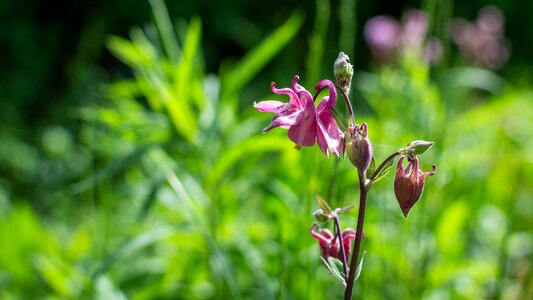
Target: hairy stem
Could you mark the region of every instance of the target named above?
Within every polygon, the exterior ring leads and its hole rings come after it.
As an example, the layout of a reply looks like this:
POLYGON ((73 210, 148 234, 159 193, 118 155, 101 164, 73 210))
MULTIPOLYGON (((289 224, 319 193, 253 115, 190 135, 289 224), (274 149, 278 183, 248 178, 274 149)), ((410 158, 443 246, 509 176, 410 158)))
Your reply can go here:
POLYGON ((345 291, 344 298, 346 300, 351 300, 352 298, 354 282, 355 282, 355 273, 358 265, 358 261, 359 255, 363 232, 363 226, 366 207, 367 196, 368 190, 365 184, 365 175, 358 171, 359 175, 360 201, 359 206, 355 240, 354 241, 354 249, 353 253, 351 257, 349 274, 345 291))

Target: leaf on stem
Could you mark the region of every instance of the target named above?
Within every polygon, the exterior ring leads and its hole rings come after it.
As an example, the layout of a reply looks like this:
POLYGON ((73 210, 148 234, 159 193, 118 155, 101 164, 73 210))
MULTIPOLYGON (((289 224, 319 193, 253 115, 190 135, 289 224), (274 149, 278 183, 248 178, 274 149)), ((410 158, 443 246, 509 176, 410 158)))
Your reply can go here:
POLYGON ((328 259, 327 260, 322 257, 321 258, 321 259, 323 263, 333 276, 339 280, 345 287, 346 285, 345 277, 344 275, 342 262, 339 260, 333 257, 328 257, 328 259))
POLYGON ((316 195, 316 199, 319 205, 325 214, 328 214, 332 212, 332 210, 330 206, 327 203, 320 195, 316 195))
POLYGON ((350 205, 345 207, 339 208, 336 209, 336 213, 339 215, 345 213, 349 211, 355 207, 355 205, 350 205))
POLYGON ((365 250, 362 254, 361 259, 358 265, 355 273, 355 277, 354 281, 357 281, 362 271, 363 264, 366 252, 365 250))
POLYGON ((376 168, 375 158, 372 156, 371 162, 366 172, 366 178, 371 178, 372 174, 375 172, 376 168))
POLYGON ((377 182, 383 178, 385 176, 386 176, 391 169, 394 162, 394 159, 390 159, 385 165, 377 170, 378 173, 374 173, 370 178, 373 183, 377 182))

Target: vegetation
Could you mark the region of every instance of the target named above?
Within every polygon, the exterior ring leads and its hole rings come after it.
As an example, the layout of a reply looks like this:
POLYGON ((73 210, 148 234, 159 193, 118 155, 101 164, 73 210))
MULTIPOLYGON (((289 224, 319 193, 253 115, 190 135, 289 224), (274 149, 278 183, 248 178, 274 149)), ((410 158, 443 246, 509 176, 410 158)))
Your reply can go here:
MULTIPOLYGON (((162 0, 150 0, 154 23, 132 29, 129 37, 109 36, 105 47, 123 64, 122 72, 108 80, 89 78, 81 101, 64 105, 62 122, 36 128, 18 118, 0 125, 0 299, 160 299, 341 299, 343 290, 322 264, 318 244, 308 232, 318 207, 314 195, 321 194, 333 208, 357 204, 357 171, 336 157, 324 158, 318 147, 295 150, 282 129, 260 134, 272 117, 255 111, 253 101, 283 98, 268 94, 270 80, 287 87, 296 72, 309 90, 322 76, 334 81, 332 63, 341 49, 357 58, 351 38, 363 29, 364 23, 341 15, 340 34, 333 43, 326 24, 338 15, 326 1, 318 1, 315 17, 297 10, 237 60, 224 60, 216 71, 207 70, 202 43, 203 25, 201 16, 177 21, 170 17, 162 0), (297 67, 286 67, 291 61, 275 61, 287 50, 297 67), (293 44, 300 39, 308 43, 306 49, 296 49, 293 44), (309 36, 302 36, 305 25, 311 24, 309 36)), ((366 251, 364 266, 354 289, 355 299, 527 299, 533 297, 533 185, 533 108, 530 75, 512 64, 499 73, 460 56, 456 46, 446 37, 445 24, 451 16, 436 0, 423 7, 430 17, 430 27, 443 43, 444 55, 440 64, 433 65, 417 50, 398 50, 390 60, 377 58, 363 67, 356 64, 351 95, 358 123, 367 122, 378 161, 415 139, 436 141, 421 163, 423 170, 431 170, 426 161, 438 165, 438 174, 426 182, 426 191, 405 219, 391 190, 395 176, 392 172, 375 185, 369 197, 362 250, 366 251)), ((344 226, 356 227, 356 209, 342 216, 344 226)), ((355 7, 355 1, 343 0, 338 6, 355 7)))

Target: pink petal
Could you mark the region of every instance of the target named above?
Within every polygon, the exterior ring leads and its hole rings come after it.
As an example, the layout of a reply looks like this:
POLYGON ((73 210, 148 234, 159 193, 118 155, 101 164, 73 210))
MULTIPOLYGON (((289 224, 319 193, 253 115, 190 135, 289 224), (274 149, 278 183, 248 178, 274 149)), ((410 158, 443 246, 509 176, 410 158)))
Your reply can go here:
POLYGON ((342 145, 341 144, 341 133, 340 133, 335 120, 326 102, 323 100, 319 105, 317 109, 317 141, 323 153, 329 158, 328 149, 335 155, 339 156, 342 145))
POLYGON ((299 109, 303 109, 303 106, 296 92, 289 88, 287 88, 277 89, 274 82, 272 82, 271 85, 271 90, 276 94, 282 95, 283 94, 288 95, 290 98, 290 104, 295 107, 299 109))
POLYGON ((302 112, 302 116, 299 122, 289 128, 288 135, 291 140, 298 145, 305 146, 313 146, 315 142, 316 138, 316 122, 315 109, 312 101, 307 103, 306 109, 302 112))
POLYGON ((322 89, 327 87, 329 90, 330 94, 326 101, 328 106, 333 108, 336 104, 337 94, 335 85, 329 80, 325 79, 320 81, 315 88, 318 91, 322 89))
POLYGON ((282 111, 286 104, 282 102, 273 100, 265 100, 267 101, 262 101, 258 103, 254 103, 254 106, 258 111, 263 112, 269 112, 278 113, 282 111))
POLYGON ((262 131, 263 134, 270 130, 277 127, 288 128, 293 125, 299 123, 302 118, 302 111, 292 107, 289 103, 285 108, 289 107, 289 108, 275 115, 273 119, 271 124, 262 131))
POLYGON ((292 89, 297 93, 302 107, 306 106, 307 101, 312 101, 313 98, 310 92, 308 91, 303 87, 297 83, 299 79, 299 75, 295 75, 293 79, 292 85, 292 89))

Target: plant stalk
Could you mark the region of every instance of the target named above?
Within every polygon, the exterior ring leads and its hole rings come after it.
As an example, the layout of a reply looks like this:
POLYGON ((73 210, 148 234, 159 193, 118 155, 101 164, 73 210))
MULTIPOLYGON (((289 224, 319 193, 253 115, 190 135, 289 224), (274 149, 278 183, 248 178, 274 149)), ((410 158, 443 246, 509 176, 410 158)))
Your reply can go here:
POLYGON ((336 233, 340 247, 342 262, 343 263, 344 277, 345 281, 347 281, 348 277, 348 264, 346 255, 343 243, 342 235, 339 218, 338 217, 338 216, 334 218, 334 220, 336 229, 336 233))
POLYGON ((335 85, 336 88, 341 91, 342 94, 347 106, 351 120, 352 124, 356 125, 355 124, 355 119, 353 109, 349 98, 345 91, 337 85, 335 85))
POLYGON ((363 232, 363 226, 366 207, 367 196, 368 190, 365 184, 365 175, 358 171, 359 177, 360 199, 356 231, 356 236, 354 242, 354 249, 353 253, 351 257, 349 274, 347 282, 347 285, 345 289, 344 300, 351 300, 352 298, 354 282, 355 282, 355 273, 358 265, 358 261, 359 255, 363 232))

